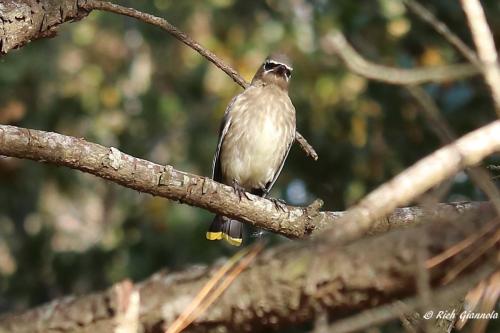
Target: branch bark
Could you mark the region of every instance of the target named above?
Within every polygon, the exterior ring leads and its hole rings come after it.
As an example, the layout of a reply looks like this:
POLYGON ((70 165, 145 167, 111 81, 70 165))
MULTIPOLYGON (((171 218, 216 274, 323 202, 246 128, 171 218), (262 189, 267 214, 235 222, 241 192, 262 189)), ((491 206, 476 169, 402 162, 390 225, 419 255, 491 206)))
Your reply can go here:
POLYGON ((0 4, 0 55, 5 54, 13 49, 21 47, 33 40, 55 36, 60 25, 66 22, 79 20, 87 16, 88 12, 77 5, 78 0, 52 1, 45 0, 41 1, 29 0, 25 1, 13 0, 3 0, 0 4))
MULTIPOLYGON (((299 325, 313 320, 317 314, 326 311, 334 318, 404 297, 415 294, 415 271, 423 268, 416 265, 417 254, 423 249, 419 239, 427 239, 425 251, 432 257, 481 229, 485 224, 493 222, 483 214, 422 225, 360 240, 340 249, 329 243, 295 242, 266 250, 248 270, 244 271, 226 291, 187 331, 192 332, 206 332, 217 331, 223 328, 230 332, 256 332, 299 325)), ((114 287, 106 291, 81 297, 66 297, 29 311, 0 317, 0 332, 111 332, 114 326, 118 303, 114 287)), ((139 321, 143 329, 148 332, 161 332, 163 327, 172 323, 203 285, 220 267, 221 263, 208 267, 198 267, 175 273, 161 272, 136 286, 141 302, 139 321)), ((463 252, 429 271, 430 281, 435 287, 448 270, 468 254, 463 252)), ((476 272, 480 264, 490 274, 498 265, 498 256, 493 247, 489 256, 483 256, 475 262, 476 272)), ((475 274, 473 269, 463 277, 475 274)))
MULTIPOLYGON (((242 197, 242 201, 231 187, 215 182, 208 178, 177 170, 170 166, 164 166, 128 155, 113 147, 109 148, 81 139, 53 133, 4 125, 0 125, 0 154, 13 157, 25 158, 67 167, 89 173, 132 189, 206 209, 212 212, 239 219, 260 228, 291 238, 305 238, 313 232, 333 226, 344 212, 317 212, 320 207, 316 202, 306 208, 287 206, 282 210, 277 210, 273 201, 248 194, 251 200, 242 197)), ((457 216, 463 211, 483 209, 491 204, 466 203, 444 204, 430 208, 411 207, 398 209, 388 216, 380 216, 369 228, 368 232, 386 230, 450 214, 457 216)), ((460 152, 460 147, 470 145, 478 145, 478 151, 469 153, 477 157, 471 159, 475 162, 480 156, 484 156, 496 147, 495 140, 490 140, 494 148, 488 147, 473 135, 470 140, 465 140, 456 145, 451 145, 448 150, 460 152)))

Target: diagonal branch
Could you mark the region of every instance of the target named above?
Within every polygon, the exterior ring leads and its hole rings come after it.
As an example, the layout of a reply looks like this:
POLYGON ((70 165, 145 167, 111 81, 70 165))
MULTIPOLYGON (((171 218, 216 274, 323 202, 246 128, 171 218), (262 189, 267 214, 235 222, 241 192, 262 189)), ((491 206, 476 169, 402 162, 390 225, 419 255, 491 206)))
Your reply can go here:
POLYGON ((341 240, 346 241, 361 236, 371 228, 372 222, 392 212, 395 208, 407 204, 434 186, 445 180, 464 168, 478 164, 483 158, 500 150, 500 119, 465 135, 454 142, 443 147, 419 161, 392 179, 365 196, 361 202, 348 210, 344 216, 340 219, 337 227, 333 229, 328 237, 337 241, 341 240))
MULTIPOLYGON (((161 28, 188 46, 192 48, 223 71, 239 85, 246 88, 249 84, 237 71, 223 61, 212 52, 204 47, 166 20, 140 11, 104 1, 86 0, 65 0, 56 2, 45 0, 27 3, 19 0, 8 0, 0 6, 0 55, 5 54, 11 50, 23 46, 32 40, 55 36, 60 25, 66 22, 79 20, 87 16, 91 10, 96 9, 107 11, 135 18, 141 21, 161 28)), ((318 155, 314 149, 297 130, 296 135, 296 141, 305 153, 314 160, 318 160, 318 155)))
POLYGON ((417 1, 413 0, 403 0, 406 6, 423 20, 429 24, 462 54, 468 61, 476 66, 476 67, 481 68, 481 64, 475 52, 464 43, 446 24, 441 21, 430 11, 422 5, 417 1))
POLYGON ((479 0, 461 0, 462 6, 466 15, 473 39, 477 49, 479 57, 484 66, 483 70, 483 74, 487 83, 490 88, 498 116, 500 117, 500 66, 498 62, 498 58, 492 34, 486 21, 485 14, 479 0))
MULTIPOLYGON (((180 30, 166 20, 137 10, 132 8, 127 8, 110 2, 97 0, 82 0, 80 7, 88 11, 95 10, 101 10, 110 12, 135 18, 141 21, 158 27, 167 32, 189 47, 193 49, 225 73, 244 89, 248 87, 249 83, 235 70, 212 52, 201 45, 184 32, 180 30)), ((296 141, 308 156, 315 160, 319 158, 314 149, 300 133, 296 130, 296 141)))
POLYGON ((368 61, 359 54, 348 42, 343 34, 339 31, 333 31, 322 39, 322 43, 326 51, 338 55, 340 58, 351 71, 367 78, 392 84, 402 85, 419 84, 429 82, 436 82, 451 81, 479 74, 479 70, 473 66, 468 64, 462 64, 421 68, 416 68, 408 69, 391 67, 377 64, 368 61))
POLYGON ((165 19, 139 11, 133 8, 127 8, 120 5, 105 1, 95 0, 81 0, 80 7, 88 11, 97 10, 101 10, 131 17, 137 19, 142 22, 156 26, 167 32, 183 43, 197 52, 224 72, 239 85, 244 88, 247 88, 249 84, 238 72, 227 64, 211 51, 205 48, 184 32, 180 30, 165 19))

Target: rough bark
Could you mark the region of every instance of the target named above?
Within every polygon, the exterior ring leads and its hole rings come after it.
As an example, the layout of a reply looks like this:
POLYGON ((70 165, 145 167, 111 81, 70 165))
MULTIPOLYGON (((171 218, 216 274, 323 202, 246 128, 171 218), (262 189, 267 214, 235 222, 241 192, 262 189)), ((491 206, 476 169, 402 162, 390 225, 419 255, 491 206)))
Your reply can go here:
MULTIPOLYGON (((483 214, 480 220, 477 215, 464 217, 458 221, 424 224, 415 228, 402 229, 358 241, 340 248, 327 243, 295 242, 267 250, 245 271, 235 281, 209 309, 188 328, 188 332, 206 332, 224 328, 227 332, 256 332, 299 325, 314 319, 317 313, 326 311, 335 319, 359 310, 376 306, 403 297, 414 294, 416 282, 417 258, 420 250, 432 257, 481 229, 487 223, 494 223, 483 214), (427 239, 426 248, 422 248, 421 238, 427 239)), ((115 324, 116 296, 112 288, 103 292, 81 297, 68 297, 20 314, 10 314, 0 317, 0 332, 111 332, 115 324)), ((160 272, 136 286, 140 294, 140 325, 148 332, 160 332, 162 327, 171 323, 182 311, 201 287, 222 264, 218 263, 210 267, 196 267, 178 273, 160 272)), ((475 248, 471 247, 428 271, 431 283, 434 287, 446 273, 475 248)), ((482 256, 473 265, 490 266, 489 272, 498 267, 497 249, 492 248, 489 256, 482 256)), ((469 270, 466 276, 475 270, 469 270)))
POLYGON ((33 40, 55 36, 60 25, 66 22, 79 20, 86 16, 88 12, 78 6, 78 0, 66 0, 62 1, 46 0, 39 1, 31 0, 4 0, 0 2, 0 54, 5 54, 13 49, 21 47, 33 40))
MULTIPOLYGON (((272 201, 248 194, 252 201, 243 196, 241 200, 231 187, 215 182, 208 178, 177 170, 170 166, 164 166, 125 154, 117 149, 105 147, 82 139, 62 135, 57 133, 26 129, 7 125, 0 125, 0 154, 39 161, 68 167, 92 174, 132 189, 206 209, 215 213, 237 218, 255 226, 292 238, 303 238, 318 230, 333 226, 343 212, 317 212, 318 208, 285 206, 278 209, 272 201)), ((389 215, 377 219, 368 231, 386 231, 395 227, 409 225, 422 221, 449 215, 458 216, 465 211, 490 209, 490 204, 470 203, 450 203, 427 208, 411 207, 397 209, 389 215)))

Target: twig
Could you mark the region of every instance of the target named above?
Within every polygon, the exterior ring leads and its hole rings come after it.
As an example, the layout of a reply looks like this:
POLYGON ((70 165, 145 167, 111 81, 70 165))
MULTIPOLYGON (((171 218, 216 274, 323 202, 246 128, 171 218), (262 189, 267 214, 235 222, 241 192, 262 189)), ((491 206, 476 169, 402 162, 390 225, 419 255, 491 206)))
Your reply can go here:
POLYGON ((440 264, 446 260, 456 255, 476 242, 484 236, 499 226, 499 221, 495 219, 490 222, 477 232, 464 239, 458 243, 452 246, 441 253, 427 260, 425 264, 426 268, 430 269, 440 264))
POLYGON ((463 271, 469 266, 475 262, 479 257, 483 255, 496 246, 497 243, 500 242, 500 229, 496 229, 498 230, 490 237, 486 239, 483 243, 479 244, 477 249, 476 249, 465 258, 459 262, 453 267, 449 271, 442 280, 442 284, 446 284, 454 279, 463 271))
POLYGON ((189 323, 186 322, 184 327, 181 329, 183 329, 206 311, 222 294, 235 280, 256 258, 259 253, 263 250, 264 246, 264 242, 260 242, 254 245, 250 250, 249 253, 238 262, 236 266, 221 283, 217 287, 204 301, 196 310, 192 315, 189 323))
MULTIPOLYGON (((88 11, 96 9, 110 12, 131 17, 141 21, 158 27, 167 32, 183 43, 197 52, 211 62, 225 73, 244 89, 248 87, 249 83, 234 69, 218 57, 212 52, 201 45, 184 32, 180 30, 165 19, 130 8, 125 7, 105 1, 93 0, 84 0, 79 6, 88 11)), ((301 134, 297 130, 296 135, 296 141, 308 156, 317 161, 318 155, 314 149, 301 134)))
POLYGON ((437 82, 450 81, 472 76, 480 72, 473 66, 468 64, 464 64, 424 68, 417 68, 407 69, 397 68, 376 64, 368 61, 361 56, 348 42, 343 34, 339 31, 335 31, 322 38, 322 44, 326 51, 337 54, 350 70, 358 74, 371 79, 393 84, 402 85, 417 84, 429 82, 437 82))
POLYGON ((223 265, 203 287, 193 300, 183 312, 172 324, 166 331, 166 333, 179 333, 203 313, 204 309, 210 305, 229 285, 234 279, 228 280, 232 277, 236 277, 241 271, 241 267, 246 268, 248 265, 263 248, 262 243, 257 243, 255 246, 246 248, 238 252, 223 265), (223 282, 217 287, 215 285, 223 280, 223 282), (229 275, 224 279, 222 278, 229 272, 229 275), (225 282, 229 280, 229 284, 225 282), (233 268, 235 269, 231 272, 230 272, 233 268))
POLYGON ((296 132, 295 139, 299 144, 302 148, 306 154, 306 155, 310 157, 314 160, 318 160, 318 155, 314 149, 301 134, 297 131, 296 132))
MULTIPOLYGON (((500 295, 500 271, 497 271, 487 279, 483 280, 475 287, 468 292, 465 298, 465 304, 464 306, 467 311, 472 311, 484 313, 490 313, 494 308, 500 295)), ((476 320, 472 328, 471 332, 483 332, 488 320, 479 321, 481 320, 476 320)), ((456 327, 460 331, 468 320, 468 317, 463 317, 458 320, 456 327)))
POLYGON ((144 13, 133 8, 128 8, 112 3, 106 1, 92 0, 87 0, 79 6, 89 11, 94 9, 106 11, 131 17, 152 25, 159 27, 170 34, 183 43, 196 51, 219 68, 235 81, 236 83, 245 88, 249 85, 238 72, 224 62, 213 53, 202 46, 185 33, 164 19, 150 14, 144 13))
POLYGON ((464 43, 445 23, 441 21, 431 12, 422 5, 417 1, 411 0, 403 0, 407 7, 423 20, 429 24, 451 44, 468 60, 477 67, 481 68, 482 65, 477 56, 475 52, 464 43))
POLYGON ((483 64, 483 74, 492 94, 498 116, 500 117, 500 67, 498 63, 498 58, 492 34, 487 24, 484 12, 479 0, 461 0, 462 6, 467 18, 474 42, 478 52, 479 57, 483 64))

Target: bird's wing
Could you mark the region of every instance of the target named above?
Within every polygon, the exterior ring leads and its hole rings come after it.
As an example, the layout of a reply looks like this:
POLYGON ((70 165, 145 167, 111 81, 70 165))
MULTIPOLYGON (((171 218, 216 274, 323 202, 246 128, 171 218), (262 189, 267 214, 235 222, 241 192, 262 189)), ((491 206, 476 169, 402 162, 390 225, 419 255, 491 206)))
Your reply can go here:
POLYGON ((240 95, 239 93, 231 100, 226 109, 220 126, 218 142, 216 151, 214 155, 212 167, 212 179, 221 183, 222 179, 222 175, 219 157, 220 156, 220 152, 224 138, 231 124, 230 112, 236 100, 240 95))
MULTIPOLYGON (((262 197, 266 197, 269 192, 279 176, 281 172, 286 160, 289 153, 292 145, 294 141, 294 139, 292 139, 289 143, 280 165, 276 172, 275 173, 272 180, 266 184, 265 191, 262 196, 262 197)), ((295 136, 295 131, 294 133, 294 138, 295 136)))

